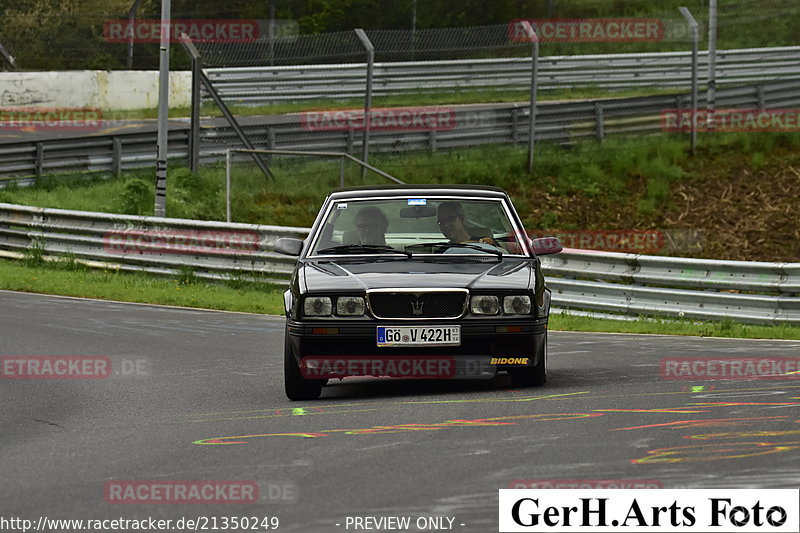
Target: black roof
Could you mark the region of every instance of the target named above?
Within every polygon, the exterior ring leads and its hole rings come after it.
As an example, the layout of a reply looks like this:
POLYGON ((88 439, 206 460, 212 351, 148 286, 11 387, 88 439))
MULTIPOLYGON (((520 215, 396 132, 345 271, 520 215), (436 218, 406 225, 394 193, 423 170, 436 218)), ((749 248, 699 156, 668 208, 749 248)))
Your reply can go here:
POLYGON ((364 198, 377 195, 384 196, 403 196, 411 194, 430 195, 458 195, 496 198, 509 196, 501 187, 483 185, 447 184, 409 184, 405 185, 380 185, 349 187, 335 189, 329 196, 334 199, 345 198, 364 198))

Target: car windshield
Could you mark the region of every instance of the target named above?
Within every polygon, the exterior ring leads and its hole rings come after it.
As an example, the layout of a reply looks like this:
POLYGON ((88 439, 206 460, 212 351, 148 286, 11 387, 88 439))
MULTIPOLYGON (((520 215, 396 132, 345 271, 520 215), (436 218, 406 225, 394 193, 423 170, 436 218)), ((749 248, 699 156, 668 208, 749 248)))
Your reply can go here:
POLYGON ((314 238, 310 255, 349 255, 386 254, 400 256, 405 252, 415 255, 435 254, 497 256, 525 254, 519 238, 519 231, 512 222, 510 214, 503 201, 496 199, 449 198, 397 198, 336 201, 331 204, 314 238))

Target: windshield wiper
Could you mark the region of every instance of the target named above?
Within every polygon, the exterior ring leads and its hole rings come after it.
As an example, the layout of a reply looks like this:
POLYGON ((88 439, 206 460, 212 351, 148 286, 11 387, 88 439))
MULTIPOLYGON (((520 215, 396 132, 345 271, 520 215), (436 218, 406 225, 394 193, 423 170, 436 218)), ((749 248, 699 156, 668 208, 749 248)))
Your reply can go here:
POLYGON ((433 242, 431 243, 422 243, 406 246, 406 250, 426 247, 436 248, 441 250, 456 247, 466 248, 475 250, 495 255, 502 258, 503 253, 501 250, 486 248, 476 243, 433 242))
POLYGON ((347 245, 341 245, 327 248, 317 251, 318 254, 358 253, 395 253, 411 257, 411 253, 406 251, 396 249, 391 246, 385 245, 374 245, 351 244, 347 245))

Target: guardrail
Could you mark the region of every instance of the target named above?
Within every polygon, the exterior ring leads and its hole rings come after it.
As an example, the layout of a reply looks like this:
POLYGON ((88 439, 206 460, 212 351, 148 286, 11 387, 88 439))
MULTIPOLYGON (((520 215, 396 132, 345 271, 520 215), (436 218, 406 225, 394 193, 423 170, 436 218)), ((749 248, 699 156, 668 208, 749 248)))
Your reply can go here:
MULTIPOLYGON (((228 104, 264 105, 282 101, 318 100, 327 98, 356 99, 364 97, 367 64, 354 64, 232 68, 213 68, 204 70, 217 91, 228 104)), ((691 51, 678 52, 582 55, 570 56, 546 56, 539 59, 539 91, 592 87, 605 90, 637 88, 671 88, 688 89, 691 85, 691 51)), ((531 57, 433 61, 378 63, 374 64, 373 97, 413 93, 470 90, 529 90, 531 82, 531 57)), ((716 80, 718 86, 800 78, 800 47, 786 47, 722 50, 717 53, 716 80)), ((708 75, 708 52, 699 52, 699 83, 706 83, 708 75)))
MULTIPOLYGON (((286 285, 295 258, 273 253, 274 242, 280 237, 306 238, 307 228, 269 226, 95 213, 31 207, 0 203, 0 250, 15 257, 32 250, 47 256, 68 256, 94 266, 160 274, 179 274, 188 267, 196 277, 219 279, 234 277, 255 277, 286 285)), ((747 323, 800 325, 800 263, 777 263, 704 260, 589 251, 574 249, 541 258, 554 305, 560 309, 690 319, 734 320, 747 323)))
MULTIPOLYGON (((156 132, 93 136, 83 138, 0 144, 0 179, 22 177, 24 181, 49 173, 96 171, 119 172, 123 170, 154 166, 156 156, 156 132)), ((690 94, 542 103, 537 106, 536 139, 564 143, 616 135, 638 135, 662 132, 661 110, 689 107, 690 94)), ((452 129, 436 131, 371 131, 370 152, 387 152, 452 149, 498 144, 526 144, 528 137, 529 111, 527 103, 452 106, 455 125, 452 129)), ((307 131, 299 114, 241 117, 239 123, 258 149, 281 150, 303 150, 360 153, 361 135, 352 129, 328 131, 307 131)), ((751 86, 722 89, 716 95, 716 108, 741 108, 776 109, 800 106, 800 89, 797 81, 782 81, 751 86)), ((227 149, 241 147, 241 142, 231 127, 220 120, 206 121, 201 131, 200 159, 203 165, 223 160, 227 149)), ((189 128, 170 130, 169 158, 188 158, 189 128)), ((705 95, 700 95, 699 106, 706 106, 705 95)))

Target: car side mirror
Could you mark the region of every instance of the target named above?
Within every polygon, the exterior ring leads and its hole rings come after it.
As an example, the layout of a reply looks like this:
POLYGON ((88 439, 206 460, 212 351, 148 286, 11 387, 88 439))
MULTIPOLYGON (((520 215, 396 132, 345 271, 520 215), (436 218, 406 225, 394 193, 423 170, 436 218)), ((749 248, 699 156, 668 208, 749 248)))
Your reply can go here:
POLYGON ((534 250, 535 254, 540 255, 554 254, 562 251, 563 249, 562 245, 559 239, 555 237, 541 237, 532 240, 531 243, 534 250))
POLYGON ((274 246, 274 251, 286 255, 295 256, 299 256, 303 246, 304 241, 296 238, 278 238, 274 246))

